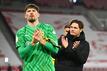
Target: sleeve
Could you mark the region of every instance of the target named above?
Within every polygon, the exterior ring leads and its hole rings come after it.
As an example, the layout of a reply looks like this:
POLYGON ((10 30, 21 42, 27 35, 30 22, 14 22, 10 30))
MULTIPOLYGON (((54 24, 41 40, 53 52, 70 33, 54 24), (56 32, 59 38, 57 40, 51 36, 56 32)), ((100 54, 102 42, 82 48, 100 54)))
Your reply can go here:
POLYGON ((29 43, 26 47, 25 42, 26 44, 24 37, 24 31, 22 29, 20 30, 16 33, 16 48, 18 51, 19 55, 21 58, 22 59, 27 59, 27 58, 33 50, 33 46, 29 43), (29 55, 28 53, 29 51, 29 55))
POLYGON ((56 33, 54 29, 51 25, 48 25, 47 28, 47 38, 49 38, 49 39, 48 43, 47 41, 45 45, 47 49, 51 51, 53 53, 57 53, 58 51, 58 39, 56 33))
MULTIPOLYGON (((84 64, 87 60, 89 54, 90 47, 88 42, 82 42, 78 48, 74 48, 73 49, 71 48, 71 49, 66 49, 66 52, 69 52, 67 53, 67 58, 70 58, 71 59, 72 58, 73 61, 79 64, 84 64), (72 50, 72 51, 69 51, 69 50, 72 50), (71 57, 71 56, 73 56, 71 57)), ((69 46, 70 47, 70 46, 69 46)))

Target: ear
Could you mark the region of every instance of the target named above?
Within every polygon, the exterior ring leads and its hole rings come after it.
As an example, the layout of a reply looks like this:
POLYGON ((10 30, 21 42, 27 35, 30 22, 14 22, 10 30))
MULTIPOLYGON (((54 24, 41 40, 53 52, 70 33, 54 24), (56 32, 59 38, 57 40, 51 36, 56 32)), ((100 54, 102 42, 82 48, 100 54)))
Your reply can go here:
POLYGON ((40 13, 38 11, 38 17, 40 17, 40 13))

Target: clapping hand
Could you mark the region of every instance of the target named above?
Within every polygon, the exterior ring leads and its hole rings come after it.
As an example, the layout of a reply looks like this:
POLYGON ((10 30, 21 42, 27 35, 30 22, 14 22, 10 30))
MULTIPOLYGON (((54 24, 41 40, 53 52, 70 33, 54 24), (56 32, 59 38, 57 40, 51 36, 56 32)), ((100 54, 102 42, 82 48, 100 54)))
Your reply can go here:
POLYGON ((80 42, 81 41, 75 41, 73 44, 73 48, 77 48, 79 46, 80 42))
POLYGON ((32 43, 33 46, 36 42, 42 42, 44 34, 43 33, 41 30, 36 30, 34 33, 32 43))
POLYGON ((65 48, 67 48, 68 44, 68 38, 65 38, 65 36, 61 36, 62 47, 63 46, 65 48))

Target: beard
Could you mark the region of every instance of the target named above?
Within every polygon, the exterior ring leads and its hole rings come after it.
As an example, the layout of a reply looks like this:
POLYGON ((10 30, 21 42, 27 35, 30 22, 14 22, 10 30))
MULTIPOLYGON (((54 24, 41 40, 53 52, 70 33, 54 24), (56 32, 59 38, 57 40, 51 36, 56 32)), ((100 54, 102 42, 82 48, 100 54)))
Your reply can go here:
POLYGON ((30 21, 29 22, 33 23, 33 22, 37 21, 36 20, 32 18, 28 20, 30 21))

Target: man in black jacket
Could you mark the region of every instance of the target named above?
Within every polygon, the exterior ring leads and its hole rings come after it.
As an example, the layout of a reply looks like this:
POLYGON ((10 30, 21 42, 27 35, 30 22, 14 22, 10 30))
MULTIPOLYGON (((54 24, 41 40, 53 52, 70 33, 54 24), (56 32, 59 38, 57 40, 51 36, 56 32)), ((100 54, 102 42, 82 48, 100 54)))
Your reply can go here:
POLYGON ((83 30, 84 26, 82 22, 78 20, 73 20, 71 21, 69 27, 70 25, 69 33, 65 36, 61 36, 59 39, 59 45, 63 47, 61 48, 56 56, 56 64, 55 62, 56 71, 83 71, 83 66, 86 62, 89 55, 90 48, 89 44, 85 39, 85 35, 83 30))

